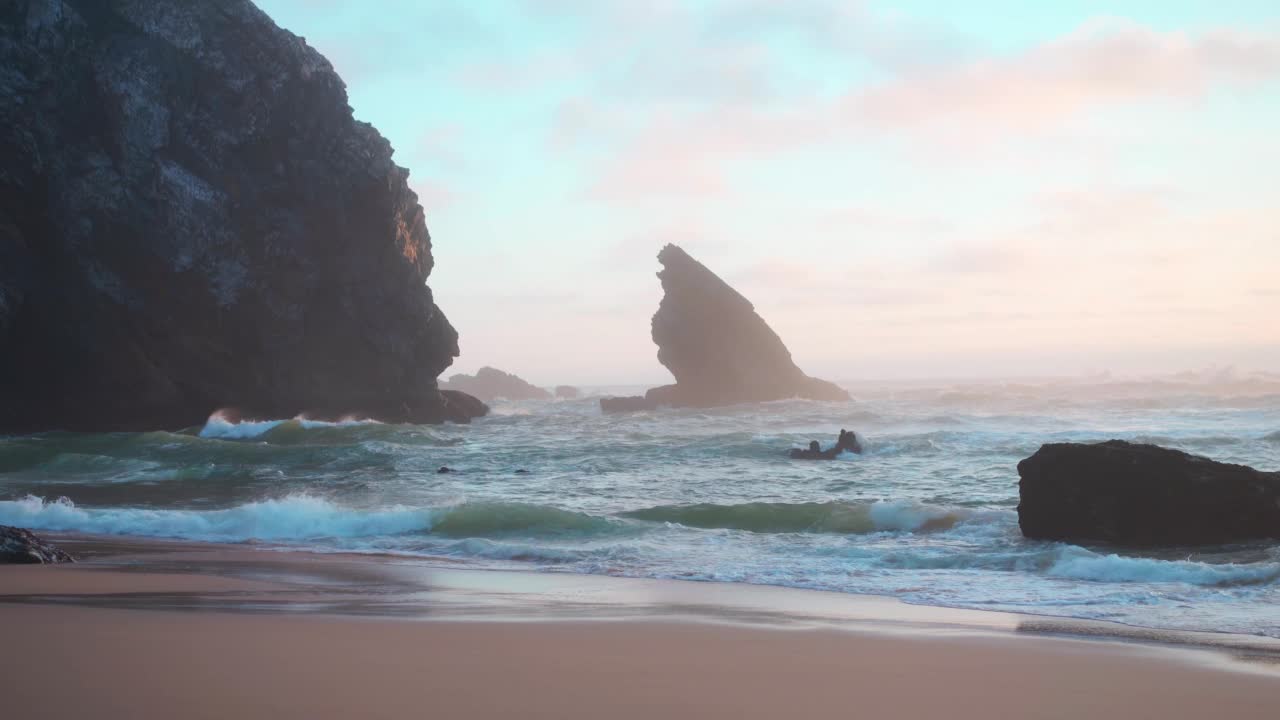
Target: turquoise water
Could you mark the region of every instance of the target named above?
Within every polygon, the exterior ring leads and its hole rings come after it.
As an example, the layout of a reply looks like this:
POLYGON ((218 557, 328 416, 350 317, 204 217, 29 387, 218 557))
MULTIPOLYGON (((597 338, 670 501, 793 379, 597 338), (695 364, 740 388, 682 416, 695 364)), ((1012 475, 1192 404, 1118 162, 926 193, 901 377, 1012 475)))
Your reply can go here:
POLYGON ((135 434, 48 434, 0 439, 0 523, 46 530, 243 542, 444 557, 486 567, 767 584, 897 596, 908 602, 1102 619, 1155 627, 1280 635, 1280 547, 1272 543, 1138 553, 1022 539, 1017 529, 1017 462, 1048 441, 1122 439, 1153 442, 1263 469, 1280 469, 1280 387, 1270 381, 1233 383, 1121 383, 853 386, 854 403, 790 401, 703 411, 679 410, 602 417, 594 400, 494 404, 494 414, 469 426, 400 426, 363 422, 335 424, 296 420, 232 424, 214 418, 204 428, 135 434), (789 461, 787 451, 817 438, 829 445, 840 428, 856 429, 866 440, 867 453, 830 462, 789 461))

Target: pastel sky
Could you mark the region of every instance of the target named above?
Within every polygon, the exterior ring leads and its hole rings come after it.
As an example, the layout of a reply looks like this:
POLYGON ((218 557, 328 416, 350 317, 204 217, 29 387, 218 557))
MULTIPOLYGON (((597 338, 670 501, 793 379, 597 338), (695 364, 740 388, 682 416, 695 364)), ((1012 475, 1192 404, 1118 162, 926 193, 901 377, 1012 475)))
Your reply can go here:
POLYGON ((675 241, 747 295, 809 373, 836 379, 1163 372, 1221 364, 1280 371, 1280 4, 1272 0, 966 0, 700 0, 696 1, 476 0, 257 0, 264 10, 326 55, 346 81, 355 113, 389 137, 425 209, 437 263, 429 284, 462 337, 458 372, 493 364, 540 384, 668 381, 649 336, 649 320, 660 298, 655 255, 663 244, 675 241))

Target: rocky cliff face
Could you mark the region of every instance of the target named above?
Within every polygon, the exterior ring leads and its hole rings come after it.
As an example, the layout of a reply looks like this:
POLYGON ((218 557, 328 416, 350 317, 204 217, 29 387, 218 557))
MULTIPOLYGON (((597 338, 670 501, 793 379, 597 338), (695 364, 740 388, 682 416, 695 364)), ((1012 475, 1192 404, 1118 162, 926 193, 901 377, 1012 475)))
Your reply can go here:
POLYGON ((197 425, 220 406, 264 416, 359 414, 411 422, 466 421, 476 407, 452 401, 438 393, 436 379, 458 353, 458 337, 424 283, 432 269, 431 245, 422 210, 387 142, 371 125, 353 120, 342 81, 322 56, 245 0, 176 3, 170 0, 0 0, 0 251, 0 431, 145 429, 197 425))
POLYGON ((602 401, 602 408, 608 411, 660 405, 702 407, 793 398, 837 401, 850 399, 847 392, 832 383, 805 375, 795 364, 783 342, 742 295, 676 245, 667 245, 657 256, 664 269, 658 273, 665 294, 652 321, 652 338, 658 346, 658 359, 673 375, 677 383, 649 390, 640 406, 635 402, 602 401))
POLYGON ((518 376, 487 366, 479 369, 475 375, 454 374, 441 386, 448 390, 466 393, 487 402, 500 398, 511 400, 551 400, 551 393, 527 382, 518 376))
POLYGON ((1140 546, 1213 544, 1265 538, 1280 538, 1280 473, 1263 472, 1244 466, 1217 462, 1164 447, 1115 440, 1096 444, 1057 443, 1044 445, 1033 455, 1019 463, 1019 521, 1023 534, 1030 538, 1065 541, 1099 541, 1140 546))

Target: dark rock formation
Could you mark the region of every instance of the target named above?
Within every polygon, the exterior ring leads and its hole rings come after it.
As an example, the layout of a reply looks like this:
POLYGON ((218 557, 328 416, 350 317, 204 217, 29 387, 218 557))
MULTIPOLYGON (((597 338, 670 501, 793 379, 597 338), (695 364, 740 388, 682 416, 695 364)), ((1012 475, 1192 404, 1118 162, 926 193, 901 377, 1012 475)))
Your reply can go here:
MULTIPOLYGON (((675 376, 676 384, 650 389, 645 397, 653 406, 706 407, 794 398, 836 401, 849 401, 849 393, 832 383, 807 376, 795 365, 787 348, 747 299, 676 245, 667 245, 657 256, 664 269, 658 273, 665 295, 652 321, 652 336, 659 349, 657 358, 675 376)), ((609 411, 602 400, 602 409, 609 411)))
POLYGON ((811 441, 807 449, 792 449, 789 453, 790 459, 813 460, 833 460, 844 452, 859 454, 863 453, 863 447, 855 432, 841 429, 836 443, 831 449, 822 450, 818 441, 811 441))
POLYGON ((69 554, 46 542, 27 530, 14 527, 0 525, 0 564, 10 563, 15 564, 35 564, 75 562, 69 554))
POLYGON ((489 407, 482 401, 475 397, 464 392, 444 389, 440 391, 445 410, 445 417, 449 419, 458 418, 465 418, 464 422, 469 422, 470 418, 481 417, 489 413, 489 407))
POLYGON ((556 398, 569 400, 578 398, 581 394, 579 389, 575 387, 566 385, 559 385, 554 388, 554 394, 556 398))
POLYGON ((1096 444, 1045 444, 1032 456, 1019 463, 1020 485, 1019 523, 1025 537, 1069 541, 1099 541, 1138 546, 1211 544, 1265 538, 1280 538, 1280 473, 1261 472, 1245 466, 1222 463, 1159 446, 1115 440, 1096 444))
POLYGON ((521 400, 546 400, 551 398, 551 394, 544 389, 534 386, 516 376, 491 367, 482 367, 475 375, 455 374, 440 386, 450 391, 458 391, 472 395, 486 402, 501 398, 514 401, 521 400))
POLYGON ((68 0, 7 0, 0 5, 0 357, 0 431, 143 429, 199 425, 217 408, 230 407, 256 417, 356 415, 411 422, 466 421, 477 407, 444 400, 435 378, 458 356, 457 335, 424 284, 434 265, 423 211, 388 143, 372 126, 353 120, 343 83, 327 61, 300 38, 279 28, 248 0, 207 2, 68 0))
POLYGON ((603 412, 610 413, 648 411, 656 410, 659 406, 657 402, 645 396, 622 396, 620 397, 605 397, 600 399, 600 405, 603 412))

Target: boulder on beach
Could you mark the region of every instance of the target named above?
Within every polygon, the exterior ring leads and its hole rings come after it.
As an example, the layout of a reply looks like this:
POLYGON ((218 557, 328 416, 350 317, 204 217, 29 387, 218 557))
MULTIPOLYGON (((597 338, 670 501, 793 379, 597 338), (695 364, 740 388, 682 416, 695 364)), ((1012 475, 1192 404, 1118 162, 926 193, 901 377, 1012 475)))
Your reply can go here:
POLYGON ((652 337, 658 348, 658 360, 674 375, 676 383, 648 390, 645 404, 633 399, 625 403, 601 401, 602 411, 663 406, 682 407, 708 407, 796 398, 832 401, 848 401, 849 393, 833 383, 808 376, 797 367, 781 339, 757 313, 746 298, 678 246, 668 244, 657 256, 663 268, 658 274, 665 294, 652 321, 652 337))
POLYGON ((40 538, 29 531, 21 528, 0 525, 0 564, 46 564, 68 562, 74 562, 72 556, 40 538))
POLYGON ((479 369, 475 375, 454 374, 441 384, 442 389, 466 393, 488 403, 500 398, 512 401, 529 400, 551 400, 551 393, 544 389, 533 385, 515 375, 487 366, 479 369))
POLYGON ((0 432, 146 430, 201 425, 217 408, 232 407, 257 418, 365 416, 393 422, 467 421, 480 406, 445 401, 436 380, 459 353, 458 336, 425 283, 433 269, 432 242, 406 169, 393 163, 391 145, 371 125, 354 119, 343 82, 325 57, 246 0, 97 2, 88 0, 14 0, 0 11, 0 285, 0 432))
POLYGON ((1115 440, 1093 444, 1063 443, 1047 444, 1018 464, 1020 504, 1017 509, 1022 533, 1029 538, 1075 542, 1096 541, 1138 546, 1202 545, 1280 537, 1280 473, 1259 471, 1246 466, 1224 463, 1159 446, 1115 440))

